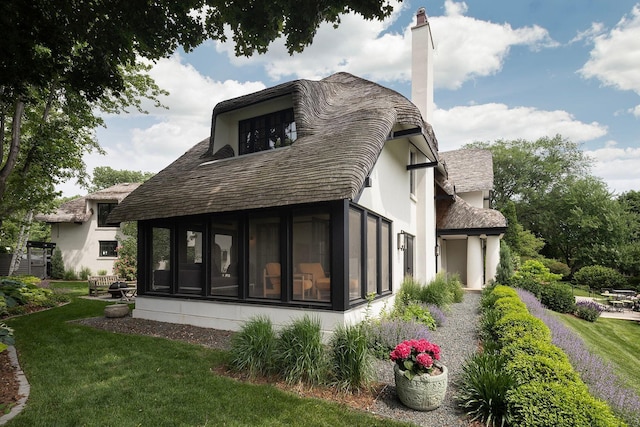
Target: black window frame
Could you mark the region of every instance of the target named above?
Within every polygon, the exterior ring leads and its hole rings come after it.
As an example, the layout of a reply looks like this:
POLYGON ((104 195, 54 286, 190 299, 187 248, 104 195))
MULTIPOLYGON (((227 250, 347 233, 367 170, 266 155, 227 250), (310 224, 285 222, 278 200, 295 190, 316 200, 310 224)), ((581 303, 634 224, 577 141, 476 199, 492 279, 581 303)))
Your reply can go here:
POLYGON ((97 219, 98 227, 119 227, 121 223, 110 223, 107 221, 108 217, 111 212, 118 204, 117 202, 109 202, 105 203, 97 203, 97 219))
POLYGON ((238 149, 239 155, 243 155, 290 146, 297 138, 297 132, 293 108, 290 108, 274 112, 241 120, 238 123, 238 149))
POLYGON ((99 258, 117 258, 117 250, 118 244, 117 240, 99 240, 99 258), (109 243, 109 247, 105 246, 109 243), (106 250, 107 254, 103 254, 106 250))

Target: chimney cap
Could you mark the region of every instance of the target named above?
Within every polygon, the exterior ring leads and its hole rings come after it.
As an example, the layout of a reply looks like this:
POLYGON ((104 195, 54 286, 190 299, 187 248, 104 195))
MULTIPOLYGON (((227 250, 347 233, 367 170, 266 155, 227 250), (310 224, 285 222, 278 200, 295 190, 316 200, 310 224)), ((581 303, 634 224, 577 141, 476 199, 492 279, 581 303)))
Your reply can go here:
POLYGON ((417 11, 416 15, 417 21, 417 22, 416 26, 420 26, 425 24, 427 23, 427 19, 426 10, 424 7, 420 7, 417 11))

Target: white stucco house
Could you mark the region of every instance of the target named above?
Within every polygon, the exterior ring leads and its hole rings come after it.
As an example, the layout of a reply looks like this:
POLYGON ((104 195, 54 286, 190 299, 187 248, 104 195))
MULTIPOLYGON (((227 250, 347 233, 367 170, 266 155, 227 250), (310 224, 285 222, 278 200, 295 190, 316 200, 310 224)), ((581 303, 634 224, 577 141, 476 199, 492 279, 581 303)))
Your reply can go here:
POLYGON ((72 269, 78 272, 83 268, 89 268, 94 275, 103 269, 108 274, 112 274, 114 262, 117 258, 117 237, 120 233, 120 223, 112 223, 108 221, 108 215, 124 198, 141 185, 138 183, 121 183, 113 186, 64 203, 54 212, 46 214, 39 214, 35 215, 36 220, 46 222, 51 225, 51 240, 61 252, 66 271, 72 269))
MULTIPOLYGON (((413 34, 412 102, 391 89, 346 73, 338 73, 318 81, 297 80, 219 103, 213 111, 210 135, 133 192, 109 214, 109 222, 138 221, 138 292, 134 317, 237 331, 252 316, 266 315, 278 326, 306 313, 318 316, 326 333, 340 324, 357 322, 365 316, 368 295, 375 295, 371 307, 373 314, 390 305, 406 274, 426 283, 433 279, 438 271, 450 267, 460 273, 458 257, 465 257, 464 281, 480 288, 497 264, 487 266, 485 275, 484 254, 507 226, 502 215, 477 204, 491 188, 473 188, 458 194, 429 121, 433 109, 432 58, 433 43, 425 11, 421 8, 413 34), (458 242, 469 242, 463 249, 458 242)), ((458 155, 450 158, 454 170, 458 155)))

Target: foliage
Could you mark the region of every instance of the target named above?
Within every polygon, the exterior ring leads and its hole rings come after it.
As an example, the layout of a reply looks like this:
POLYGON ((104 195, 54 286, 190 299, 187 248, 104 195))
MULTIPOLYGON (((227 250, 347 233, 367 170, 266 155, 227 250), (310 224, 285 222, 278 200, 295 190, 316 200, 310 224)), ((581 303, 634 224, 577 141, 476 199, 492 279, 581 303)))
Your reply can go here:
POLYGON ((402 320, 409 321, 415 321, 422 324, 426 326, 431 330, 435 330, 436 326, 436 322, 434 318, 429 310, 425 305, 418 303, 414 302, 410 302, 405 308, 404 306, 404 310, 399 316, 402 320))
POLYGON ((371 356, 368 348, 366 332, 362 324, 361 325, 341 326, 335 329, 329 344, 330 358, 330 368, 331 382, 341 390, 352 392, 356 392, 368 388, 375 375, 373 368, 371 356))
POLYGON ((120 245, 117 249, 117 253, 118 257, 113 266, 114 274, 115 274, 124 279, 130 281, 136 280, 137 276, 137 223, 133 222, 125 222, 121 227, 123 236, 117 236, 120 245))
POLYGON ((549 269, 539 260, 526 260, 514 275, 514 279, 525 278, 532 278, 540 283, 549 283, 557 281, 561 279, 561 275, 551 273, 549 269))
POLYGON ((304 317, 294 320, 280 331, 276 352, 276 361, 278 369, 286 382, 290 384, 304 382, 311 384, 319 383, 324 374, 324 349, 321 339, 320 320, 306 315, 304 317))
POLYGON ((586 286, 590 289, 599 290, 606 288, 613 289, 625 287, 626 281, 624 277, 619 272, 612 268, 599 265, 584 266, 574 274, 574 279, 577 285, 586 286))
POLYGON ((420 300, 425 303, 432 304, 445 309, 452 303, 461 301, 463 297, 463 292, 462 285, 457 275, 449 275, 445 272, 439 272, 434 279, 426 286, 422 287, 420 294, 420 300))
POLYGON ((534 278, 532 277, 520 277, 518 278, 512 278, 511 284, 514 288, 518 288, 523 289, 530 292, 536 296, 536 298, 540 299, 542 295, 542 289, 543 285, 534 278))
POLYGON ((56 305, 58 301, 51 290, 40 288, 27 276, 23 278, 12 276, 11 278, 0 278, 0 317, 11 315, 25 314, 27 307, 51 307, 56 305))
POLYGON ((232 336, 231 345, 231 359, 228 363, 232 369, 239 372, 246 372, 252 377, 259 375, 267 375, 273 372, 274 368, 274 361, 276 342, 277 337, 270 319, 262 316, 258 316, 250 319, 245 323, 240 331, 232 336))
POLYGON ((503 241, 514 251, 516 256, 528 258, 536 258, 540 256, 539 252, 544 246, 544 240, 534 235, 531 231, 527 230, 518 222, 515 204, 509 200, 501 210, 507 221, 507 230, 504 236, 503 241))
POLYGON ((572 313, 575 309, 575 299, 571 287, 564 283, 551 283, 542 286, 541 302, 548 308, 559 313, 572 313))
POLYGON ((567 264, 557 260, 544 258, 540 260, 549 270, 553 274, 557 274, 561 275, 560 281, 569 277, 571 273, 571 269, 567 264))
POLYGON ((91 269, 88 267, 81 267, 80 272, 79 270, 78 276, 80 280, 87 280, 92 274, 91 269))
POLYGON ((416 376, 430 374, 435 368, 435 362, 440 360, 440 347, 437 345, 425 339, 413 339, 404 341, 398 344, 390 354, 390 359, 396 363, 407 379, 411 380, 416 376))
POLYGON ((368 346, 373 355, 380 359, 389 359, 389 354, 398 343, 412 338, 419 339, 430 339, 429 327, 414 321, 407 321, 397 318, 384 318, 379 320, 375 320, 365 324, 368 346))
POLYGON ((584 320, 591 322, 595 322, 600 316, 603 310, 600 305, 592 301, 577 301, 574 314, 578 317, 584 320))
POLYGON ((105 269, 100 269, 97 271, 97 275, 99 276, 103 276, 107 275, 107 270, 105 269))
POLYGON ((53 251, 51 262, 51 277, 54 279, 62 279, 64 275, 65 270, 61 250, 57 248, 53 251))
POLYGON ((9 346, 15 344, 15 340, 13 334, 15 331, 4 323, 0 323, 0 354, 9 346))
POLYGON ((496 282, 500 284, 507 285, 510 283, 510 280, 514 273, 511 251, 509 245, 505 242, 501 242, 499 256, 500 260, 497 268, 496 275, 496 282))
POLYGON ((155 174, 151 172, 124 170, 116 170, 108 166, 99 166, 93 169, 93 173, 92 184, 88 192, 96 192, 110 187, 117 184, 128 183, 143 183, 152 177, 155 174))
POLYGON ((75 270, 76 269, 67 269, 69 270, 65 270, 63 275, 62 279, 66 281, 71 281, 78 280, 78 276, 75 270))
POLYGON ((514 387, 515 382, 509 371, 504 369, 505 357, 492 353, 484 352, 475 354, 466 360, 462 368, 462 372, 458 382, 458 393, 455 398, 472 421, 479 421, 488 426, 504 426, 506 422, 507 408, 506 393, 514 387))

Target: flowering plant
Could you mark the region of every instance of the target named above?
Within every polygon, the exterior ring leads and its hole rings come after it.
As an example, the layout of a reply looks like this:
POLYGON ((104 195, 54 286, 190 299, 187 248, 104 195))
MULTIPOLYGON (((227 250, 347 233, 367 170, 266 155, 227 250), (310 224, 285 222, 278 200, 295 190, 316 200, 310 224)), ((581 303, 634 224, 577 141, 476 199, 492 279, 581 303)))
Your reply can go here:
POLYGON ((437 344, 432 343, 425 339, 415 340, 406 340, 396 346, 394 350, 390 353, 391 360, 395 362, 406 377, 410 380, 416 375, 429 374, 434 370, 434 360, 440 360, 440 348, 437 344))

